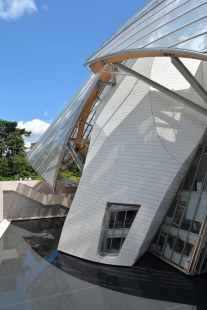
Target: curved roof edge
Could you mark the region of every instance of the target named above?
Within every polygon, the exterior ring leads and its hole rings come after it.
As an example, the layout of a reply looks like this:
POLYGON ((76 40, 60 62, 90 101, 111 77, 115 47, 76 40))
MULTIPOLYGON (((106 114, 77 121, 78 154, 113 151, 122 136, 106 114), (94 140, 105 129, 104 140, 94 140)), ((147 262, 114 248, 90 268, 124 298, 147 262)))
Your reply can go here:
POLYGON ((95 61, 91 62, 87 62, 83 65, 87 66, 89 65, 91 70, 96 74, 97 73, 108 63, 108 64, 116 62, 121 62, 125 60, 136 58, 153 57, 164 57, 173 55, 177 57, 188 58, 197 59, 207 61, 207 54, 184 49, 166 48, 142 48, 140 49, 135 49, 123 50, 117 53, 112 53, 96 59, 95 61))

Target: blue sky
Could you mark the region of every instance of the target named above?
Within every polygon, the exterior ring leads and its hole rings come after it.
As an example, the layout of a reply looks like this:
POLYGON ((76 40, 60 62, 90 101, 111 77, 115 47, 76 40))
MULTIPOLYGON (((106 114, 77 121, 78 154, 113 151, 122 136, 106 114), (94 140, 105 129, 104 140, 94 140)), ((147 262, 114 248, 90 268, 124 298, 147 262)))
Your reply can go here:
POLYGON ((103 1, 87 0, 0 0, 0 83, 1 87, 0 96, 1 108, 0 118, 19 122, 19 126, 34 131, 30 141, 36 141, 81 85, 90 73, 83 65, 85 60, 128 19, 141 7, 148 1, 144 0, 137 1, 133 0, 122 1, 118 0, 107 0, 103 1))

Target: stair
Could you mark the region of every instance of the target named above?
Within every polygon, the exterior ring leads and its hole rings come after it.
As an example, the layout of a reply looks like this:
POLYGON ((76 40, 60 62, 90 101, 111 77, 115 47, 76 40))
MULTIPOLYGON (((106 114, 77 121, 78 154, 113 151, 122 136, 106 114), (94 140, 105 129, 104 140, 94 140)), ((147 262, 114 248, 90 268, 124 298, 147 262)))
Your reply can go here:
POLYGON ((70 194, 66 197, 65 195, 57 194, 45 194, 41 192, 40 192, 33 188, 25 184, 19 183, 16 189, 16 192, 24 196, 40 203, 44 205, 61 205, 68 208, 70 207, 73 197, 74 196, 73 193, 70 194))
POLYGON ((68 151, 73 160, 81 172, 83 172, 84 164, 80 157, 76 153, 70 142, 68 144, 68 151))

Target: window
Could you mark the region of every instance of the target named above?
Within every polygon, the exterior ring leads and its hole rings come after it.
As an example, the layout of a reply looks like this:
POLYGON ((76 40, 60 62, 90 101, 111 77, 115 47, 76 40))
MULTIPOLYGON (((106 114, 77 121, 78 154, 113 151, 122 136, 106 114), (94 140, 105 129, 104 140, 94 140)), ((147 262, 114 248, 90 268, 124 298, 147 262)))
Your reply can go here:
POLYGON ((108 254, 113 253, 111 254, 117 255, 119 252, 123 244, 128 233, 135 218, 137 213, 140 206, 134 205, 119 204, 113 203, 108 203, 105 215, 103 224, 103 228, 101 236, 101 248, 100 250, 101 254, 108 254))

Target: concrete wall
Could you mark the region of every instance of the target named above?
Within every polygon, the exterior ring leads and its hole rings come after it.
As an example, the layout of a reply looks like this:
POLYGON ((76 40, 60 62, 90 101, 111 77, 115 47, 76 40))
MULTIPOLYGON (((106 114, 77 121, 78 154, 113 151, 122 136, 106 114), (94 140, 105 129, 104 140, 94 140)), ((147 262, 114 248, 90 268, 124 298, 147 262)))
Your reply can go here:
POLYGON ((42 218, 63 217, 67 215, 75 194, 76 188, 65 187, 62 181, 58 181, 57 189, 55 193, 42 181, 6 181, 4 182, 0 182, 0 185, 2 189, 2 196, 0 193, 2 200, 2 218, 10 220, 35 219, 42 218))
POLYGON ((0 181, 0 223, 3 219, 3 187, 0 181))
MULTIPOLYGON (((163 94, 131 76, 119 75, 117 86, 112 88, 102 100, 94 125, 89 151, 80 184, 63 228, 58 249, 62 251, 85 259, 107 264, 130 266, 147 250, 151 241, 166 213, 174 196, 193 158, 198 145, 202 142, 206 129, 206 117, 185 106, 179 102, 163 94), (125 241, 117 257, 100 256, 98 252, 101 230, 107 202, 134 204, 141 205, 136 217, 125 241)), ((171 63, 168 57, 162 58, 151 58, 128 61, 126 65, 185 97, 205 107, 205 104, 171 63)), ((188 67, 192 74, 203 84, 203 66, 200 61, 183 59, 184 64, 188 67)))
POLYGON ((3 215, 5 219, 12 220, 30 219, 47 218, 62 216, 66 216, 68 212, 69 209, 61 205, 53 205, 47 206, 21 195, 20 194, 13 191, 8 191, 4 192, 4 206, 3 215))

